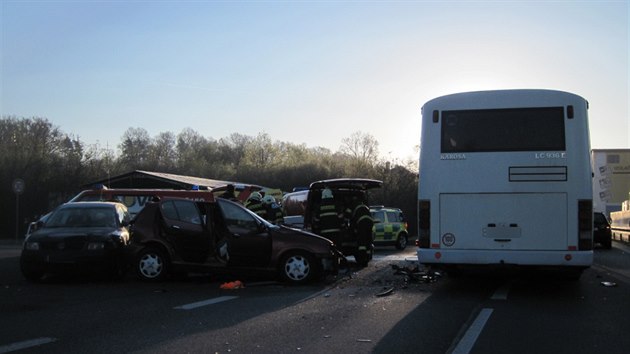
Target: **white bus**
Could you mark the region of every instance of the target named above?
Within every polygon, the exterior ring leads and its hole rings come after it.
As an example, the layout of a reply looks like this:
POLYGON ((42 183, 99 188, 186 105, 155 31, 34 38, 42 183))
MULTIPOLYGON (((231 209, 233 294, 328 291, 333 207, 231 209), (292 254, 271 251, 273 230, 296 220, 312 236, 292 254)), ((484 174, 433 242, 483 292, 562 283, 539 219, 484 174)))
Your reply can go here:
POLYGON ((587 114, 588 102, 581 97, 570 93, 550 90, 501 90, 461 93, 435 98, 422 106, 422 121, 418 213, 419 233, 417 254, 420 263, 452 271, 471 266, 529 266, 560 268, 577 277, 593 263, 592 171, 590 161, 590 144, 587 114))

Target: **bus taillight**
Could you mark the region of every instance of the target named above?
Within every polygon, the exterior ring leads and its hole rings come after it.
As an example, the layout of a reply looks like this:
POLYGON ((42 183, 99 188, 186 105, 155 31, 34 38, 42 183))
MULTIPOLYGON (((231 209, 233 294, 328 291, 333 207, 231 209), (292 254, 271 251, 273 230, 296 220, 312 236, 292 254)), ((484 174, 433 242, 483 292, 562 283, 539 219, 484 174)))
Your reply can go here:
POLYGON ((423 248, 430 248, 430 200, 419 200, 419 208, 418 206, 419 214, 419 230, 418 247, 423 248))
POLYGON ((593 219, 592 200, 578 200, 578 231, 579 235, 578 244, 578 250, 593 250, 593 235, 592 231, 593 225, 593 219))

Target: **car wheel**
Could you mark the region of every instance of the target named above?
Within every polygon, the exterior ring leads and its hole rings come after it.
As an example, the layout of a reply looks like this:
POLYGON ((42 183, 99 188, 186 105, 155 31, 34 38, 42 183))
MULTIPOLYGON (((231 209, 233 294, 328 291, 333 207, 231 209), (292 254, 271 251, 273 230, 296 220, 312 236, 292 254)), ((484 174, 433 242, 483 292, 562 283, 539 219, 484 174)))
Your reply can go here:
POLYGON ((574 269, 566 270, 563 275, 564 279, 571 281, 578 281, 580 278, 583 272, 583 269, 579 268, 581 269, 574 269))
POLYGON ((280 267, 280 274, 283 280, 293 284, 304 284, 314 279, 318 272, 318 268, 312 256, 304 252, 292 251, 287 254, 282 260, 280 267))
POLYGON ((154 247, 148 247, 142 250, 137 258, 136 265, 137 276, 142 280, 149 281, 159 281, 165 278, 168 266, 168 261, 163 251, 154 247))
POLYGON ((125 277, 127 270, 127 265, 121 260, 115 262, 110 271, 110 273, 111 279, 116 280, 121 280, 125 277))
POLYGON ((355 259, 359 267, 366 267, 368 264, 371 258, 370 259, 370 254, 366 251, 362 250, 354 254, 355 259))
POLYGON ((400 234, 397 239, 395 247, 400 250, 401 250, 405 249, 408 243, 408 240, 407 235, 403 234, 400 234))
POLYGON ((28 280, 33 282, 37 282, 41 280, 44 276, 44 272, 40 270, 33 269, 23 264, 21 266, 21 271, 24 277, 28 280))

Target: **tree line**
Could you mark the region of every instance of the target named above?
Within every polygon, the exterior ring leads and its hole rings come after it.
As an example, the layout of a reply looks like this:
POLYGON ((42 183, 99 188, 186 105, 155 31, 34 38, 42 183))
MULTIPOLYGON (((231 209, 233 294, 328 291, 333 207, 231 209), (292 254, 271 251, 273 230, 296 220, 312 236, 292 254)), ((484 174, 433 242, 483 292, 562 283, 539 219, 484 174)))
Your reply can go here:
POLYGON ((237 133, 218 139, 203 136, 191 128, 184 128, 180 133, 162 132, 153 137, 144 128, 128 128, 122 135, 116 151, 98 144, 86 144, 77 137, 64 132, 45 118, 37 117, 30 118, 3 116, 0 120, 0 199, 3 216, 0 220, 0 237, 23 237, 29 222, 69 199, 91 182, 137 170, 143 170, 254 184, 290 191, 295 187, 306 187, 313 181, 343 177, 372 178, 384 181, 383 188, 371 193, 371 203, 402 208, 409 222, 410 234, 414 236, 418 178, 416 161, 387 161, 379 157, 378 142, 371 134, 356 132, 343 139, 337 152, 323 147, 308 147, 304 144, 275 141, 266 133, 250 136, 237 133), (14 192, 13 184, 16 179, 24 180, 25 190, 19 195, 14 192))

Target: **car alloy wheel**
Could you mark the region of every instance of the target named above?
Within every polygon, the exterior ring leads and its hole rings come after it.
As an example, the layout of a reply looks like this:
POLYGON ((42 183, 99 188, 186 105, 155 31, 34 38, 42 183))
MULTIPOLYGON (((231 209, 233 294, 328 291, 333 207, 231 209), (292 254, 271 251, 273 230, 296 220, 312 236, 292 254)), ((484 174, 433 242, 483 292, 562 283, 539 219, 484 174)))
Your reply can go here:
POLYGON ((166 270, 166 259, 163 252, 155 248, 149 247, 142 251, 138 257, 137 266, 137 271, 140 278, 144 280, 154 281, 163 280, 166 270))

